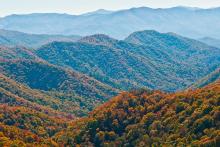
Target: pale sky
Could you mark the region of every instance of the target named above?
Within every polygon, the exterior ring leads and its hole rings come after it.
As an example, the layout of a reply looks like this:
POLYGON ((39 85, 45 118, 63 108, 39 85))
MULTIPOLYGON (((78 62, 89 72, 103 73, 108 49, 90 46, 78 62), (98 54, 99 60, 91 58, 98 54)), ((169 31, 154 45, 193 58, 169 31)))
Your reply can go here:
POLYGON ((127 9, 133 7, 139 7, 143 6, 155 8, 165 8, 177 6, 185 6, 196 7, 205 8, 216 7, 220 7, 220 0, 0 0, 0 17, 12 14, 16 14, 39 13, 51 13, 53 12, 57 13, 80 14, 87 12, 94 11, 98 9, 116 10, 123 9, 127 9))

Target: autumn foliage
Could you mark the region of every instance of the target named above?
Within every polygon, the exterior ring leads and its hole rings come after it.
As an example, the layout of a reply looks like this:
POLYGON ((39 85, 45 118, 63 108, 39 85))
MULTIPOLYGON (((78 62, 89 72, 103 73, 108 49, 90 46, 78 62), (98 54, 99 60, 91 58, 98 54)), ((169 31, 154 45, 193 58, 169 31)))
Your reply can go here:
POLYGON ((86 117, 80 119, 71 114, 66 112, 67 109, 70 112, 76 108, 67 103, 58 98, 62 96, 57 93, 48 93, 41 91, 32 89, 11 79, 0 73, 0 146, 83 146, 144 146, 184 146, 188 145, 193 146, 217 146, 220 142, 220 80, 201 89, 172 93, 167 93, 159 91, 153 91, 145 89, 135 90, 128 92, 123 92, 106 103, 98 107, 94 110, 86 117))
POLYGON ((220 110, 219 106, 220 102, 220 81, 201 89, 185 91, 171 94, 158 91, 140 90, 122 93, 108 102, 94 110, 89 116, 89 117, 78 120, 73 123, 66 129, 60 132, 53 137, 55 141, 61 145, 75 145, 88 146, 162 146, 183 146, 187 145, 194 146, 217 146, 220 142, 220 110))

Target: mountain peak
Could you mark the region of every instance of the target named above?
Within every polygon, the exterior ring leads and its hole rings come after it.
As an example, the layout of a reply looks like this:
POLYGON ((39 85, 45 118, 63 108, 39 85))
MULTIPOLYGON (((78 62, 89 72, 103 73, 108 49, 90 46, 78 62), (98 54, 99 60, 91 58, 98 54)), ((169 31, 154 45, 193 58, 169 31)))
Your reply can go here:
POLYGON ((153 30, 142 30, 144 31, 140 31, 134 32, 127 37, 127 38, 133 36, 146 35, 155 35, 162 34, 160 32, 153 30))
POLYGON ((101 34, 96 34, 94 35, 84 37, 78 41, 80 42, 92 44, 99 45, 109 46, 115 43, 116 42, 118 41, 112 38, 107 35, 101 34))
POLYGON ((91 12, 89 12, 81 15, 86 16, 87 16, 99 14, 109 14, 113 12, 113 11, 102 9, 98 9, 98 10, 91 12))
POLYGON ((194 7, 182 6, 177 6, 175 7, 168 8, 166 9, 175 10, 192 10, 190 11, 199 10, 203 8, 194 7))
POLYGON ((124 40, 127 41, 131 43, 138 44, 142 44, 142 41, 141 40, 148 38, 154 37, 154 38, 162 35, 161 34, 161 33, 158 32, 154 30, 146 30, 142 31, 138 31, 131 34, 124 40))

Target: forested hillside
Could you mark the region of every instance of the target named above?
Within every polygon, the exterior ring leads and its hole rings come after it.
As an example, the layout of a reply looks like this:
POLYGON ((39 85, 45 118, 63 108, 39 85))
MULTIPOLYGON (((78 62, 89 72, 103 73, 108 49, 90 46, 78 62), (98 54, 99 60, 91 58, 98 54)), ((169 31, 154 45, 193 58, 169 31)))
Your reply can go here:
POLYGON ((156 1, 94 0, 73 1, 69 0, 56 1, 52 0, 0 0, 0 147, 220 147, 220 0, 175 1, 161 0, 156 1), (124 9, 116 10, 117 6, 124 9))
POLYGON ((26 88, 24 89, 19 89, 19 93, 16 89, 17 86, 13 86, 10 84, 5 84, 6 81, 2 81, 2 86, 10 85, 7 89, 11 91, 15 96, 19 96, 23 97, 26 90, 29 92, 31 91, 35 91, 35 93, 25 94, 28 98, 28 99, 41 105, 48 105, 56 110, 78 116, 82 116, 87 114, 90 111, 97 105, 102 103, 108 99, 116 94, 120 90, 115 89, 96 80, 87 76, 82 74, 75 71, 66 69, 52 65, 41 59, 34 54, 33 51, 25 48, 14 48, 0 47, 0 68, 2 76, 4 75, 16 81, 15 83, 20 83, 26 88), (38 95, 37 93, 40 93, 41 97, 45 97, 50 102, 46 102, 42 99, 38 100, 38 95), (34 96, 37 95, 37 98, 34 96))
POLYGON ((74 43, 54 42, 41 47, 35 52, 39 57, 49 62, 60 66, 67 67, 88 75, 110 86, 126 90, 138 87, 147 87, 153 89, 159 89, 169 91, 181 90, 187 87, 199 79, 210 73, 210 71, 214 71, 220 63, 220 50, 216 48, 208 46, 203 43, 174 34, 170 33, 165 33, 165 34, 154 31, 142 31, 140 32, 136 32, 132 34, 124 40, 122 41, 114 39, 102 34, 89 36, 85 37, 74 43))
POLYGON ((30 49, 25 47, 12 47, 0 46, 0 59, 4 60, 5 59, 10 60, 21 59, 38 60, 42 60, 34 54, 33 50, 30 49))
POLYGON ((83 118, 70 124, 70 126, 54 136, 53 139, 61 145, 67 146, 69 145, 78 146, 76 145, 85 146, 187 146, 185 145, 194 146, 218 146, 220 142, 220 111, 219 107, 220 97, 220 80, 201 89, 190 91, 179 92, 170 94, 158 91, 140 90, 122 93, 93 111, 87 118, 83 118))
POLYGON ((12 47, 0 46, 0 146, 75 146, 79 145, 84 146, 180 146, 188 145, 195 146, 216 146, 220 143, 219 120, 219 113, 220 83, 219 78, 220 50, 200 42, 171 33, 161 33, 154 31, 143 31, 133 33, 124 40, 119 40, 100 34, 84 37, 76 42, 53 42, 36 49, 24 47, 12 47), (180 92, 172 92, 187 88, 201 78, 208 79, 202 81, 201 89, 187 90, 180 92), (128 92, 122 92, 130 89, 138 89, 128 92), (203 87, 211 82, 215 82, 207 86, 203 87), (157 89, 166 90, 163 92, 157 89), (119 95, 110 99, 119 93, 119 95))
MULTIPOLYGON (((23 85, 12 80, 4 75, 0 74, 0 146, 21 146, 28 145, 36 143, 39 144, 52 144, 49 138, 62 129, 66 127, 66 122, 76 118, 73 114, 63 112, 65 111, 61 108, 64 108, 63 103, 58 99, 53 98, 39 91, 31 89, 23 85)), ((68 104, 64 107, 68 108, 68 104)))
POLYGON ((213 72, 209 74, 193 84, 190 88, 200 88, 205 86, 216 81, 220 79, 220 68, 217 69, 213 72))
POLYGON ((41 62, 37 62, 29 60, 9 60, 11 61, 6 61, 0 62, 1 69, 2 69, 4 74, 7 75, 17 81, 23 83, 27 85, 31 88, 36 89, 47 91, 62 91, 67 93, 70 92, 74 93, 79 96, 91 97, 99 99, 103 98, 108 97, 113 89, 112 88, 102 84, 95 80, 84 75, 80 74, 76 72, 65 70, 61 68, 45 63, 41 62))
POLYGON ((49 107, 55 108, 61 112, 70 113, 77 116, 84 116, 96 106, 104 102, 121 91, 139 88, 145 88, 165 90, 170 92, 184 89, 191 85, 202 78, 206 75, 215 70, 220 63, 220 50, 209 46, 195 40, 190 39, 171 33, 161 33, 154 31, 143 31, 130 34, 125 40, 117 40, 105 35, 100 34, 84 37, 76 42, 53 42, 34 50, 26 47, 10 47, 0 46, 0 69, 2 74, 22 85, 26 85, 30 90, 34 90, 44 94, 57 101, 57 104, 52 103, 49 107))
POLYGON ((186 145, 197 146, 217 146, 220 142, 220 120, 219 115, 220 81, 211 84, 201 89, 191 90, 174 93, 166 93, 159 91, 154 91, 143 89, 127 92, 123 92, 106 103, 100 106, 90 113, 88 117, 77 119, 73 116, 54 110, 57 108, 50 108, 50 103, 54 102, 59 106, 59 101, 49 97, 44 94, 21 85, 6 77, 1 74, 1 85, 0 94, 2 98, 0 106, 0 146, 34 146, 38 145, 45 146, 75 146, 79 145, 84 146, 149 146, 153 145, 158 146, 162 145, 169 146, 182 146, 186 145), (39 105, 40 103, 49 106, 49 107, 39 105))

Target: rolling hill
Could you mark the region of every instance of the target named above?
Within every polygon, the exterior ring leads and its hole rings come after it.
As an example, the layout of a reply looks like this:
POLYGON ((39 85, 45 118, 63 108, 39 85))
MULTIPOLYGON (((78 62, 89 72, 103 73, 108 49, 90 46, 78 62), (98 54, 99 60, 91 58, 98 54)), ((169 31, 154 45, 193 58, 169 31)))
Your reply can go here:
POLYGON ((94 78, 99 81, 115 88, 126 90, 139 87, 147 87, 153 89, 159 89, 169 91, 174 91, 183 89, 190 85, 194 82, 203 77, 212 71, 214 71, 220 63, 220 50, 216 48, 207 45, 198 41, 187 38, 171 33, 161 33, 154 31, 139 31, 141 32, 136 32, 130 35, 124 40, 117 40, 105 35, 100 34, 84 37, 78 41, 73 43, 55 42, 45 45, 35 51, 36 55, 41 58, 52 64, 73 69, 94 78))
POLYGON ((0 19, 0 28, 3 29, 19 31, 27 33, 36 34, 52 34, 75 35, 85 36, 99 33, 106 34, 118 39, 122 39, 130 34, 135 31, 142 30, 156 30, 160 32, 166 31, 167 32, 173 32, 187 37, 194 38, 209 37, 220 38, 219 32, 220 20, 219 16, 220 14, 220 8, 203 9, 197 8, 181 7, 177 7, 161 9, 154 9, 146 7, 140 7, 138 8, 133 8, 125 10, 114 11, 110 11, 102 10, 85 14, 79 15, 58 14, 54 13, 46 13, 44 14, 38 13, 23 15, 12 15, 4 17, 0 19))
MULTIPOLYGON (((6 75, 8 78, 12 79, 17 82, 28 87, 28 91, 34 91, 43 97, 47 98, 48 103, 44 100, 34 97, 32 92, 29 94, 25 94, 25 92, 20 89, 18 93, 18 90, 11 93, 18 96, 21 94, 22 97, 26 97, 33 102, 39 102, 38 104, 42 105, 46 105, 60 111, 78 116, 82 116, 87 114, 90 111, 97 105, 102 103, 107 100, 111 97, 115 95, 119 90, 111 87, 96 80, 92 78, 75 71, 69 69, 65 69, 48 63, 34 54, 34 52, 25 48, 20 48, 18 47, 14 48, 0 47, 0 70, 2 75, 6 75)), ((10 86, 6 88, 13 91, 16 87, 10 86)), ((3 81, 3 85, 5 84, 3 81)))

